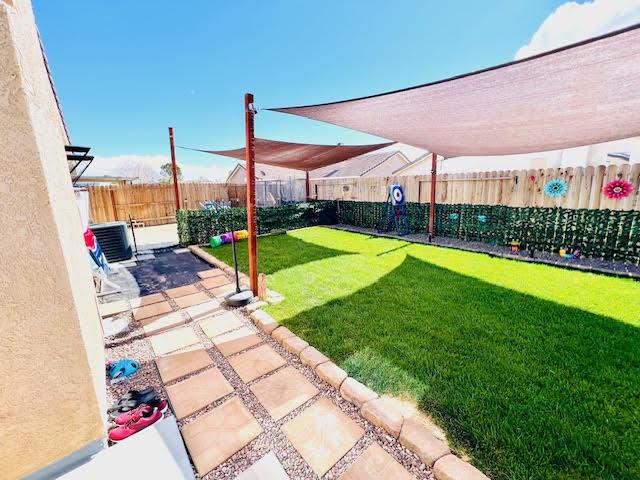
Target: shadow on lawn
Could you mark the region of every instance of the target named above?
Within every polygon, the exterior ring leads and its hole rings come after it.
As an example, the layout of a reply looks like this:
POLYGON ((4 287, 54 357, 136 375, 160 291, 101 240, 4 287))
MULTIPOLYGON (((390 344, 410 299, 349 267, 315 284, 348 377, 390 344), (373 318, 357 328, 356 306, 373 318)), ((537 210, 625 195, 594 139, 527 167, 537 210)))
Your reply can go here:
MULTIPOLYGON (((289 235, 278 235, 258 237, 258 251, 259 271, 268 275, 284 269, 327 258, 343 255, 352 255, 352 252, 328 248, 304 241, 289 235)), ((233 266, 233 257, 231 245, 224 245, 215 249, 205 248, 221 260, 228 264, 233 266)), ((248 269, 247 241, 236 243, 239 270, 246 273, 248 269)))
POLYGON ((411 395, 445 427, 455 446, 468 452, 476 465, 495 479, 600 478, 640 478, 640 329, 616 320, 499 287, 408 256, 401 265, 374 284, 351 295, 304 312, 283 322, 344 367, 349 373, 382 392, 411 395))

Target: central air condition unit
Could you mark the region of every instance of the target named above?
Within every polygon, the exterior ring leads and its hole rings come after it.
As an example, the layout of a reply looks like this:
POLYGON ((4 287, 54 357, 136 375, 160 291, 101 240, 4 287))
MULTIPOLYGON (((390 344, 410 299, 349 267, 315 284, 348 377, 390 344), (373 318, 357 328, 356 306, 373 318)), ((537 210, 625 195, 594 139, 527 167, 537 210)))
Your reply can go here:
POLYGON ((112 262, 125 260, 129 260, 133 254, 131 244, 128 237, 127 226, 126 222, 111 222, 107 223, 90 225, 90 228, 98 241, 106 257, 107 261, 112 262))

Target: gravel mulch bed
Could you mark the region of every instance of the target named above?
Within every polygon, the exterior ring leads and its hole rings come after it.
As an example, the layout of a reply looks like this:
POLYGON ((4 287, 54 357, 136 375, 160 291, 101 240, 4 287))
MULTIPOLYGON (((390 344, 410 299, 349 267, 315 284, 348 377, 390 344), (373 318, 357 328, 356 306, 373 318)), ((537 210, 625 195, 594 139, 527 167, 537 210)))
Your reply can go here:
POLYGON ((379 233, 371 229, 342 224, 338 224, 327 227, 375 236, 405 240, 414 243, 427 244, 479 253, 483 253, 493 256, 532 263, 546 264, 558 267, 602 274, 611 276, 632 278, 640 281, 640 265, 600 259, 583 257, 574 259, 565 259, 556 254, 545 252, 535 251, 533 259, 528 252, 522 251, 517 254, 512 254, 507 246, 493 245, 481 242, 443 237, 437 237, 430 243, 427 234, 410 234, 403 237, 393 233, 379 233))

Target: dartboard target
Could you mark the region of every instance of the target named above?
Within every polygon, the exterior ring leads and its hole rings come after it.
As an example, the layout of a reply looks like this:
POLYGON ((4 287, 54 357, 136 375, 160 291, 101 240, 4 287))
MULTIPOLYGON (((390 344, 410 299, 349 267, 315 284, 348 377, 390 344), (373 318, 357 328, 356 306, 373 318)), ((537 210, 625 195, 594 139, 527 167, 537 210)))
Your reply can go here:
POLYGON ((403 188, 399 185, 391 185, 390 188, 392 204, 395 205, 403 205, 405 200, 404 195, 403 188))

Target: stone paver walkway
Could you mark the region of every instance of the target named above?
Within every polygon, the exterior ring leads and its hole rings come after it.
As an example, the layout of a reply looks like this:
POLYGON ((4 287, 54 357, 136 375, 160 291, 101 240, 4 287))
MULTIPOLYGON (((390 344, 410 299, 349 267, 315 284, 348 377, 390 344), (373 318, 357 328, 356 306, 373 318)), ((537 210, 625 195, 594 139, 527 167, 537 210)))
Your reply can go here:
MULTIPOLYGON (((429 468, 382 429, 364 419, 357 408, 342 397, 337 389, 346 377, 346 373, 328 361, 326 357, 282 326, 276 332, 282 346, 271 336, 257 329, 244 313, 223 309, 218 298, 227 293, 222 288, 232 286, 220 269, 198 272, 202 281, 130 301, 132 317, 138 321, 154 355, 157 373, 180 427, 183 438, 197 474, 202 478, 275 479, 310 479, 314 478, 356 480, 372 478, 387 479, 432 479, 429 468), (322 378, 313 372, 319 364, 324 367, 317 370, 322 378), (302 360, 296 356, 303 350, 302 360)), ((122 305, 102 308, 106 312, 121 309, 122 305)))

